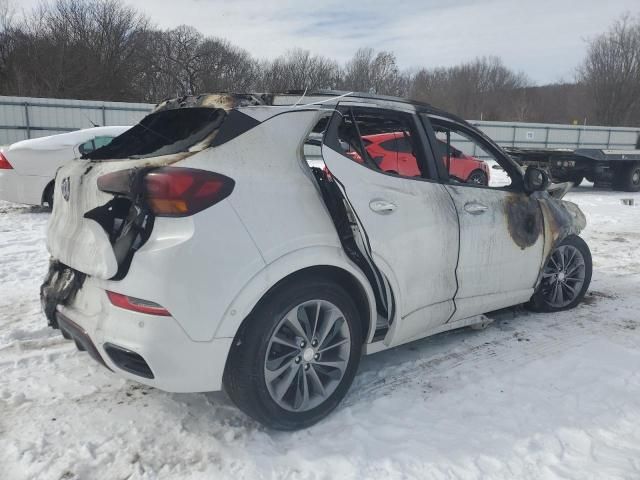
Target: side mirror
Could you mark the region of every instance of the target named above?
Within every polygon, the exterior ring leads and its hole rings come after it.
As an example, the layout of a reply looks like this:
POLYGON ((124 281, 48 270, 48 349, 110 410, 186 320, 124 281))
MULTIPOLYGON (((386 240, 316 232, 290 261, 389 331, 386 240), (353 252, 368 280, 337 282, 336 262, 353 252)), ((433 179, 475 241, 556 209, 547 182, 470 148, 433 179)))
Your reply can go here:
POLYGON ((527 193, 532 193, 532 192, 545 190, 549 185, 550 182, 548 174, 543 170, 536 167, 530 167, 526 169, 524 176, 524 188, 527 193))

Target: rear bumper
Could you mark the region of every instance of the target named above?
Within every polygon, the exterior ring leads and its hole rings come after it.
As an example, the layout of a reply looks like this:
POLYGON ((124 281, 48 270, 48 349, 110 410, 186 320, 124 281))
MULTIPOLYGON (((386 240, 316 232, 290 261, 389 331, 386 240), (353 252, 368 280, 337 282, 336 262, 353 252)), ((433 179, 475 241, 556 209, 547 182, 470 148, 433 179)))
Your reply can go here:
POLYGON ((68 318, 63 313, 58 312, 56 316, 58 327, 61 331, 64 337, 74 341, 78 349, 82 351, 86 351, 94 360, 111 370, 102 358, 94 343, 84 329, 68 318))
POLYGON ((174 318, 133 312, 111 305, 105 291, 96 286, 92 279, 88 279, 78 292, 72 304, 68 306, 58 305, 56 315, 60 329, 74 340, 80 350, 85 350, 97 361, 121 376, 170 392, 196 392, 220 390, 226 360, 233 338, 218 338, 205 342, 192 341, 174 318))

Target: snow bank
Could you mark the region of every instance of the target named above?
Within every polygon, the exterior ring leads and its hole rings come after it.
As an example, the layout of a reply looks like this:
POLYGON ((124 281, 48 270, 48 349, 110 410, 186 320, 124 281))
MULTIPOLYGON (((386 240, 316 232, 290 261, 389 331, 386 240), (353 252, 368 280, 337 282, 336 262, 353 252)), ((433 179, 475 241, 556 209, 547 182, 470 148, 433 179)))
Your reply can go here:
POLYGON ((622 206, 619 198, 633 196, 640 204, 640 195, 596 191, 581 186, 568 196, 585 210, 590 224, 584 234, 594 253, 594 279, 586 302, 574 310, 554 315, 531 314, 518 308, 496 315, 496 322, 484 331, 463 330, 447 333, 364 359, 349 397, 333 415, 313 428, 292 434, 268 432, 236 410, 223 394, 169 394, 128 382, 105 370, 45 325, 38 301, 38 288, 47 266, 44 236, 47 212, 0 202, 0 276, 3 290, 0 300, 0 478, 9 480, 28 478, 46 479, 265 478, 309 479, 468 478, 640 478, 640 217, 640 207, 622 206))

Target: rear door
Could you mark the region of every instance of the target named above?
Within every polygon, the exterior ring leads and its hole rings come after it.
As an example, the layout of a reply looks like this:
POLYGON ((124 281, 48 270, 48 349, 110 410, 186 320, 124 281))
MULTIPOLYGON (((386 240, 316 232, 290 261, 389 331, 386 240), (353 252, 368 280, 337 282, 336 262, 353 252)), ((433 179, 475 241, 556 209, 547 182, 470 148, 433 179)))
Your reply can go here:
POLYGON ((358 226, 362 228, 375 265, 391 284, 397 312, 384 342, 392 345, 423 336, 430 330, 446 322, 453 311, 453 299, 456 289, 455 269, 458 253, 458 224, 454 205, 445 188, 434 180, 435 172, 430 152, 425 148, 426 138, 416 122, 417 117, 412 113, 368 107, 341 105, 331 121, 324 138, 322 155, 331 175, 341 186, 345 199, 356 214, 358 226), (415 156, 413 170, 422 173, 420 177, 409 177, 382 171, 372 159, 368 158, 361 137, 366 134, 407 131, 415 156), (345 145, 359 152, 364 161, 360 164, 345 154, 345 145))

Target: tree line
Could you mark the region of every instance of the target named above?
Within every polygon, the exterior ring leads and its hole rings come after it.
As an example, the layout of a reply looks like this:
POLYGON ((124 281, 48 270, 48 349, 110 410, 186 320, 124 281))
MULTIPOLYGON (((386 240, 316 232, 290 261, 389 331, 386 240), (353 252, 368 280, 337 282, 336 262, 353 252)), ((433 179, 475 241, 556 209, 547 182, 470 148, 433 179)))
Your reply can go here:
POLYGON ((302 49, 293 49, 272 60, 260 59, 222 39, 204 35, 192 27, 185 25, 166 30, 157 29, 144 14, 118 0, 59 0, 44 2, 18 19, 13 0, 0 0, 0 95, 7 95, 158 103, 165 98, 197 93, 221 91, 281 92, 290 90, 341 89, 407 97, 423 101, 470 119, 614 125, 640 125, 640 17, 625 15, 613 24, 608 31, 588 42, 586 57, 576 69, 576 80, 571 83, 537 86, 523 73, 512 70, 496 57, 479 58, 451 67, 400 68, 393 52, 361 47, 346 64, 302 49))

